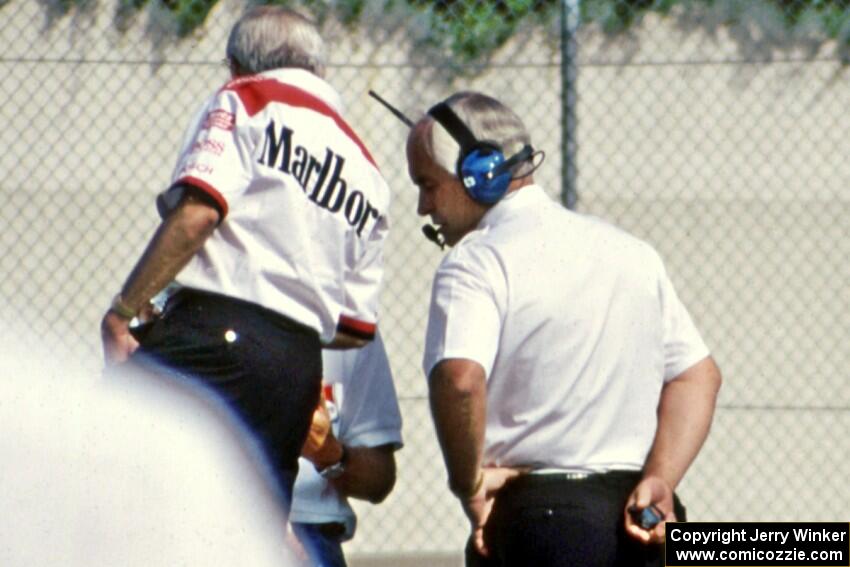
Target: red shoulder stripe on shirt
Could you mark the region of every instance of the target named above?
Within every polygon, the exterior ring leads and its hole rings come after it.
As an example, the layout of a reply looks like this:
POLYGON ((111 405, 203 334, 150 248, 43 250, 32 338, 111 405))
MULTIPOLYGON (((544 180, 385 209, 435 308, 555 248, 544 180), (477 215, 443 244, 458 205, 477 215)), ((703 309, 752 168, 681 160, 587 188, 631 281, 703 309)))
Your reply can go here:
POLYGON ((249 115, 253 116, 262 110, 271 102, 279 102, 293 106, 310 109, 332 119, 341 130, 357 145, 366 159, 377 169, 377 165, 369 151, 354 131, 336 111, 319 98, 299 88, 273 79, 250 77, 246 79, 238 79, 227 84, 223 89, 235 92, 240 98, 249 115))
POLYGON ((344 315, 340 315, 336 330, 350 335, 367 340, 371 340, 374 339, 376 328, 375 324, 362 321, 344 315))
POLYGON ((210 184, 203 180, 193 176, 183 176, 176 180, 171 187, 181 184, 191 185, 208 195, 219 207, 222 219, 226 218, 228 211, 228 203, 222 194, 210 184))

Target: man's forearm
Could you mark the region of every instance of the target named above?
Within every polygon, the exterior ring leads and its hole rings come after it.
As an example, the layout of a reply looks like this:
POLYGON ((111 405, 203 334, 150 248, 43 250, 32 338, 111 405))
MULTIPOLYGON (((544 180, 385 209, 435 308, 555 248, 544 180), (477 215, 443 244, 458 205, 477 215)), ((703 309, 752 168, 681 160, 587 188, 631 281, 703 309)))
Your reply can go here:
POLYGON ((331 480, 332 485, 344 495, 376 503, 383 501, 389 494, 394 486, 396 478, 396 465, 392 447, 388 446, 378 447, 346 447, 346 454, 345 471, 339 478, 331 480))
POLYGON ((211 206, 191 196, 187 196, 174 212, 160 225, 140 259, 130 274, 121 290, 122 304, 137 312, 144 303, 169 284, 196 253, 216 228, 219 218, 218 212, 211 206))
POLYGON ((432 372, 430 379, 430 397, 431 409, 436 431, 447 469, 450 486, 456 494, 466 494, 474 492, 480 472, 483 451, 486 417, 486 381, 483 369, 476 363, 465 360, 445 360, 438 364, 432 372))
POLYGON ((687 370, 678 377, 665 385, 662 392, 658 410, 658 428, 653 446, 644 468, 644 476, 658 476, 665 480, 672 489, 676 487, 699 452, 708 434, 713 417, 717 395, 721 382, 720 372, 712 358, 708 357, 687 370))

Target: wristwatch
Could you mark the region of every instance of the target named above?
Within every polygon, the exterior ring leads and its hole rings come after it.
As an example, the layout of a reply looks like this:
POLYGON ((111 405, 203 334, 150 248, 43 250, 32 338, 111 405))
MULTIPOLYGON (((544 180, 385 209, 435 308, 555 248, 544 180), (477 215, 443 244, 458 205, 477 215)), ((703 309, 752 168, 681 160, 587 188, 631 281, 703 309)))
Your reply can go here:
POLYGON ((342 453, 339 461, 320 470, 318 472, 321 477, 328 480, 339 478, 345 471, 345 464, 347 455, 345 445, 341 443, 342 453))

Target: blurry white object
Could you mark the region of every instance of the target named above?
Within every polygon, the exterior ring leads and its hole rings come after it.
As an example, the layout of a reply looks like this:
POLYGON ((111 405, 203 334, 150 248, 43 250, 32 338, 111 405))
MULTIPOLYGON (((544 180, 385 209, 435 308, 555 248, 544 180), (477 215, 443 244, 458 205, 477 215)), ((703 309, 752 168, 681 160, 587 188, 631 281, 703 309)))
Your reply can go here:
POLYGON ((87 376, 73 361, 51 359, 51 352, 38 352, 8 343, 0 345, 0 563, 4 567, 117 567, 226 566, 279 567, 292 564, 285 542, 285 524, 262 471, 242 441, 239 432, 219 407, 176 382, 124 371, 104 377, 87 376))

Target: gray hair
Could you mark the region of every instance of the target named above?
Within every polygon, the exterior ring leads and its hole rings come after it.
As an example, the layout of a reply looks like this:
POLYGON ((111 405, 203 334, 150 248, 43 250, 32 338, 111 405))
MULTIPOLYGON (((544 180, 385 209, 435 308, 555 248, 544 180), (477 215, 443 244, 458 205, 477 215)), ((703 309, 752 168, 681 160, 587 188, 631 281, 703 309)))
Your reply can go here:
POLYGON ((296 11, 278 6, 255 6, 247 11, 232 28, 227 44, 226 54, 231 63, 236 63, 243 72, 252 74, 279 68, 303 68, 320 77, 325 76, 325 46, 315 22, 307 16, 296 11))
MULTIPOLYGON (((444 101, 469 129, 477 140, 491 142, 501 147, 506 159, 518 152, 526 145, 531 145, 531 139, 523 122, 510 108, 490 96, 475 91, 462 91, 452 95, 444 101)), ((444 127, 435 120, 431 131, 430 140, 425 141, 435 162, 452 174, 456 174, 456 167, 461 151, 460 145, 444 127)), ((517 166, 513 171, 514 175, 524 175, 531 172, 533 166, 529 160, 517 166)))

